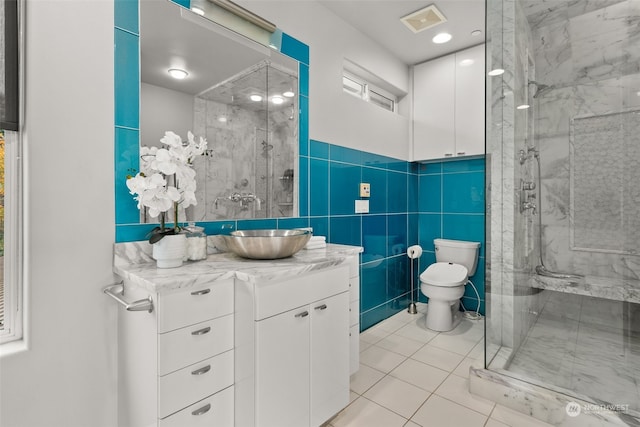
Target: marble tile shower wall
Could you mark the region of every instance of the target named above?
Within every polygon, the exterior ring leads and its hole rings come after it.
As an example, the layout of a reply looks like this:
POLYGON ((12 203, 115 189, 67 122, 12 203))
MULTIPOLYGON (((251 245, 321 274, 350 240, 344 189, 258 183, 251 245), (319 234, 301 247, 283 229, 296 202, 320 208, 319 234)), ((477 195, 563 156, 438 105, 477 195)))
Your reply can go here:
POLYGON ((234 218, 238 219, 291 216, 293 209, 293 183, 289 180, 283 180, 294 163, 294 148, 298 138, 296 123, 283 117, 287 113, 282 111, 270 112, 268 119, 266 114, 196 97, 194 103, 194 134, 204 135, 209 143, 208 155, 197 158, 195 164, 197 184, 196 197, 207 202, 194 206, 193 217, 196 221, 209 221, 224 218, 234 218), (255 194, 263 201, 259 205, 252 202, 245 209, 239 204, 225 199, 215 202, 216 198, 227 197, 234 192, 250 192, 255 194), (229 118, 224 123, 216 119, 221 116, 229 118))
POLYGON ((631 252, 635 243, 631 236, 638 223, 628 222, 637 220, 637 189, 624 185, 635 169, 634 163, 618 160, 636 158, 640 140, 636 132, 608 132, 608 128, 620 128, 620 123, 613 123, 614 119, 624 117, 623 112, 640 111, 640 97, 636 93, 640 84, 640 29, 637 24, 640 20, 640 2, 607 0, 598 2, 559 2, 552 8, 537 9, 531 5, 527 13, 534 37, 536 80, 550 86, 549 90, 537 97, 538 116, 535 125, 542 163, 542 209, 545 262, 550 269, 617 279, 627 278, 640 279, 640 256, 631 252), (579 187, 571 189, 570 176, 584 169, 602 176, 588 192, 579 187), (583 234, 592 232, 584 224, 597 224, 603 234, 626 236, 616 242, 607 241, 595 242, 583 234), (581 130, 607 119, 596 137, 600 140, 589 158, 587 146, 594 133, 586 135, 581 130), (572 230, 575 243, 590 246, 617 244, 616 250, 623 253, 610 253, 592 248, 588 251, 573 250, 570 243, 572 230), (608 134, 619 141, 603 142, 608 134), (622 151, 617 157, 608 151, 616 149, 622 151), (588 201, 579 195, 579 190, 588 195, 588 201))
MULTIPOLYGON (((462 301, 467 310, 476 310, 479 303, 480 313, 485 314, 485 209, 485 159, 468 159, 463 160, 429 163, 419 165, 418 223, 419 235, 419 243, 424 250, 420 263, 420 272, 436 261, 433 240, 439 238, 481 242, 478 264, 475 275, 470 278, 479 293, 480 301, 471 285, 467 285, 462 301)), ((429 301, 426 297, 418 292, 420 301, 429 301)))

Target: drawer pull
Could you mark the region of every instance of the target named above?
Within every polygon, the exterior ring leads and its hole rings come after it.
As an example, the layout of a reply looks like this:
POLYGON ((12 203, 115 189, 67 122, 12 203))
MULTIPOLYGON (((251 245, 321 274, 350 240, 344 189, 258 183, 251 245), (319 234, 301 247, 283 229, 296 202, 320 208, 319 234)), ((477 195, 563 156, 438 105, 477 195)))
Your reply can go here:
POLYGON ((211 292, 211 290, 209 289, 204 289, 202 290, 191 292, 191 295, 196 296, 205 295, 211 292))
POLYGON ((445 153, 445 155, 444 153, 445 157, 452 157, 453 155, 453 153, 445 153))
POLYGON ((201 375, 206 373, 210 371, 211 369, 211 365, 208 365, 191 372, 192 375, 201 375))
POLYGON ((308 316, 309 315, 308 311, 304 311, 304 312, 299 313, 294 316, 297 318, 303 318, 308 316))
POLYGON ((211 331, 211 327, 207 327, 194 331, 192 331, 191 334, 195 336, 203 335, 211 331))
POLYGON ((211 404, 208 404, 192 412, 192 415, 197 416, 203 415, 204 414, 208 412, 211 408, 211 404))
POLYGON ((326 304, 322 304, 322 305, 315 307, 315 310, 323 310, 327 309, 327 305, 326 304))
POLYGON ((457 152, 457 155, 464 155, 467 153, 464 151, 461 151, 457 152))

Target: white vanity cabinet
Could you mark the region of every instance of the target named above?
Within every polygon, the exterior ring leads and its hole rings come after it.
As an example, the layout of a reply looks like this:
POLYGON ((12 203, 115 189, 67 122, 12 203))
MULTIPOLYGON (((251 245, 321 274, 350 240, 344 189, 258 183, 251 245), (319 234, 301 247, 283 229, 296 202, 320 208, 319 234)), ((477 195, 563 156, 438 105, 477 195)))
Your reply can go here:
POLYGON ((197 427, 205 425, 227 427, 234 425, 234 355, 233 278, 182 290, 174 290, 158 295, 135 286, 124 284, 124 294, 127 299, 141 299, 151 295, 155 306, 153 312, 131 312, 118 310, 119 359, 118 370, 119 427, 163 426, 197 427))
POLYGON ((360 270, 359 256, 353 256, 348 261, 350 269, 349 285, 350 303, 350 323, 349 321, 350 329, 349 333, 350 341, 350 350, 349 354, 350 360, 350 375, 355 374, 359 368, 359 356, 360 310, 360 279, 359 268, 360 270))
POLYGON ((254 284, 238 281, 236 288, 236 420, 237 426, 274 427, 318 427, 349 404, 350 319, 349 264, 342 264, 335 267, 308 273, 295 278, 254 284))
POLYGON ((413 149, 413 157, 414 161, 451 158, 461 156, 483 155, 485 151, 484 139, 485 73, 485 52, 483 44, 414 66, 414 103, 413 112, 414 116, 413 127, 414 134, 413 149))

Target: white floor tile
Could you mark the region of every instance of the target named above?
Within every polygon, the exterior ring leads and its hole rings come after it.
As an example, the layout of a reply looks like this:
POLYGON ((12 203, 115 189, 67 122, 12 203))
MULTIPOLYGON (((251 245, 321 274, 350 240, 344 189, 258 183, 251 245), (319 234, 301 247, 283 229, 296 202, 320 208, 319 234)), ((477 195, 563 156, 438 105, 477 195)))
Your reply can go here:
POLYGON ((430 392, 419 388, 413 385, 390 376, 386 376, 366 392, 363 396, 376 403, 406 418, 410 418, 429 396, 430 392))
POLYGON ((438 332, 432 331, 422 327, 418 326, 415 321, 407 324, 403 327, 396 331, 395 334, 411 339, 425 343, 429 342, 431 340, 438 335, 438 332))
POLYGON ((404 356, 374 345, 360 353, 360 362, 382 372, 387 373, 391 371, 406 359, 406 356, 404 356))
POLYGON ((423 342, 417 341, 395 334, 392 334, 387 337, 376 343, 375 345, 405 356, 410 356, 413 354, 423 346, 425 345, 423 342))
POLYGON ((351 376, 350 381, 350 389, 356 393, 360 395, 362 394, 376 383, 382 379, 385 375, 384 373, 365 365, 360 364, 359 369, 356 373, 351 376))
POLYGON ((410 357, 412 358, 444 370, 451 373, 465 357, 462 355, 458 354, 427 344, 410 357))
POLYGON ((482 368, 482 360, 470 357, 466 357, 456 368, 453 372, 453 374, 457 375, 464 378, 469 378, 469 369, 472 365, 477 368, 482 368))
POLYGON ((549 424, 501 405, 497 404, 490 417, 511 427, 548 427, 552 426, 549 424))
POLYGON ((409 421, 403 426, 406 427, 422 427, 417 424, 411 421, 409 421))
POLYGON ((482 427, 489 417, 436 395, 432 395, 427 401, 416 413, 411 420, 424 427, 457 427, 461 426, 470 427, 482 427))
POLYGON ((486 422, 485 427, 510 427, 508 425, 496 420, 492 418, 488 418, 490 419, 486 422))
POLYGON ((401 321, 405 323, 409 323, 415 320, 418 315, 416 314, 411 314, 406 310, 404 310, 400 312, 395 314, 392 318, 393 319, 401 321))
POLYGON ((432 339, 428 344, 465 356, 476 346, 477 340, 470 340, 459 336, 451 335, 440 334, 432 339))
MULTIPOLYGON (((480 359, 484 360, 485 348, 485 344, 483 339, 480 339, 479 342, 478 342, 467 356, 476 359, 480 359)), ((483 360, 482 363, 484 363, 483 360)))
POLYGON ((361 352, 365 350, 371 346, 373 344, 364 340, 361 334, 359 341, 359 351, 361 352))
POLYGON ((491 412, 495 404, 495 403, 486 399, 473 395, 469 391, 468 379, 463 378, 455 375, 451 375, 436 389, 435 394, 448 399, 475 411, 476 411, 488 416, 491 412))
POLYGON ((430 392, 435 391, 441 383, 445 380, 449 373, 445 371, 418 361, 412 359, 408 359, 388 374, 430 392))
POLYGON ((363 397, 360 397, 339 414, 331 421, 331 425, 335 427, 401 427, 406 423, 406 419, 371 401, 363 397))
POLYGON ((376 327, 377 325, 370 328, 360 333, 360 340, 370 344, 374 344, 384 338, 390 334, 390 332, 376 327))
POLYGON ((395 318, 396 317, 391 317, 381 322, 374 326, 374 328, 377 328, 387 332, 392 333, 396 331, 402 327, 406 325, 406 322, 395 318))

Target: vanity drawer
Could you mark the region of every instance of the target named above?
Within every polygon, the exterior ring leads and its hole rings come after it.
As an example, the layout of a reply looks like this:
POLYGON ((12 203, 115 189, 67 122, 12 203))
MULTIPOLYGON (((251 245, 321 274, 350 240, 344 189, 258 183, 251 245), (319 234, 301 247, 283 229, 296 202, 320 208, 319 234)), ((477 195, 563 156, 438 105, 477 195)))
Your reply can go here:
POLYGON ((222 316, 233 313, 233 279, 228 279, 165 295, 161 295, 158 299, 158 329, 160 333, 171 331, 186 326, 191 325, 222 316))
POLYGON ((216 355, 233 348, 234 339, 233 334, 233 313, 219 318, 199 323, 162 334, 158 335, 158 371, 161 376, 197 362, 216 355))
POLYGON ((234 387, 231 386, 214 395, 200 401, 166 418, 160 420, 159 427, 234 427, 234 387))
POLYGON ((194 364, 165 376, 159 377, 159 395, 158 418, 164 418, 196 402, 233 384, 234 378, 234 352, 231 350, 198 363, 194 364))

